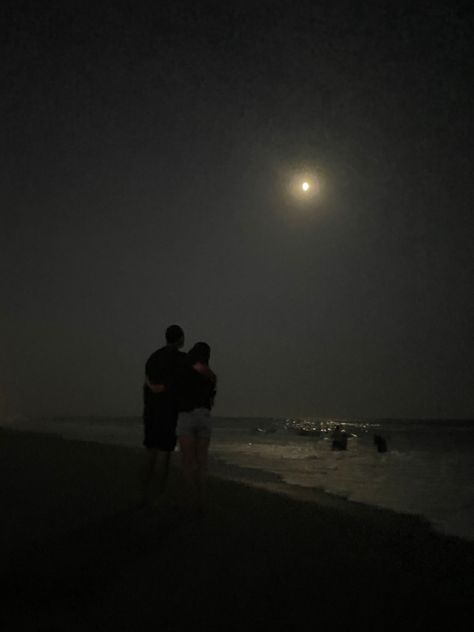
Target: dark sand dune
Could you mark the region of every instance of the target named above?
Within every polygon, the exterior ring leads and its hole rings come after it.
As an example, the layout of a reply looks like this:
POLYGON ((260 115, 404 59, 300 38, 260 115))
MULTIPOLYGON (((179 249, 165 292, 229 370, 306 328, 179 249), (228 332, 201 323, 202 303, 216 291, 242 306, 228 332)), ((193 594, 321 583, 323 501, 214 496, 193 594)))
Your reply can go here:
MULTIPOLYGON (((169 508, 160 510, 140 509, 136 504, 137 476, 142 450, 60 440, 50 436, 0 432, 0 451, 2 524, 1 531, 1 595, 0 628, 5 632, 12 630, 197 630, 316 630, 329 625, 332 629, 425 630, 437 623, 459 630, 465 617, 472 621, 473 543, 434 534, 423 520, 342 501, 326 504, 295 501, 282 495, 211 477, 209 511, 204 519, 194 520, 169 508)), ((173 470, 169 497, 180 499, 179 471, 173 470)))

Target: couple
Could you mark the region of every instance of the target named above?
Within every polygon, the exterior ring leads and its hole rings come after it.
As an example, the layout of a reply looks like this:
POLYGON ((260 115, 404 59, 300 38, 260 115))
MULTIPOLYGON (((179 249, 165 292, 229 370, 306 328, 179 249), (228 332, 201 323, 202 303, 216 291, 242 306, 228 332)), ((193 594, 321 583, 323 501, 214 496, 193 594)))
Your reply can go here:
POLYGON ((211 431, 211 410, 216 392, 216 376, 209 367, 210 347, 206 342, 197 342, 187 354, 180 351, 184 344, 184 331, 177 325, 172 325, 166 329, 166 345, 153 353, 146 362, 144 392, 144 443, 147 455, 143 478, 143 502, 148 505, 152 499, 152 481, 156 469, 158 480, 158 494, 164 494, 169 468, 170 456, 174 449, 178 438, 182 459, 183 473, 191 498, 192 507, 200 513, 204 511, 208 453, 211 431))

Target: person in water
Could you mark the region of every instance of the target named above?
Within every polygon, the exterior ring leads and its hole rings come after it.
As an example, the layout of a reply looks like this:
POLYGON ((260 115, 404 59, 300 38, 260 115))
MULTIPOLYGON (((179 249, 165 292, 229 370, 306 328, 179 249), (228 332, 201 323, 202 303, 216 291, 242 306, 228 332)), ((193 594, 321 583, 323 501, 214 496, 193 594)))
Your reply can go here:
POLYGON ((217 377, 209 366, 210 352, 210 346, 204 342, 197 342, 188 353, 188 364, 181 373, 177 381, 177 393, 178 418, 176 432, 182 457, 183 474, 191 497, 191 504, 198 513, 204 513, 206 498, 206 484, 208 464, 208 452, 212 430, 211 410, 213 406, 216 393, 217 377))
POLYGON ((374 434, 374 444, 376 445, 378 453, 382 453, 387 452, 388 449, 386 439, 380 435, 376 434, 374 434))
POLYGON ((345 432, 341 430, 339 425, 336 426, 332 434, 332 450, 347 450, 347 436, 345 432))

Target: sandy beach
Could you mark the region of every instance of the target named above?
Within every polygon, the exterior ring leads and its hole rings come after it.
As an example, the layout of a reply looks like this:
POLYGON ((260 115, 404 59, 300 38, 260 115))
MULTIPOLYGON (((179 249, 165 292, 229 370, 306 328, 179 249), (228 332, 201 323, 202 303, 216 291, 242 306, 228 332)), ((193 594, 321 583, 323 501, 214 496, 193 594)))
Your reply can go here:
MULTIPOLYGON (((210 508, 205 518, 197 520, 169 508, 158 510, 138 508, 136 501, 142 450, 60 439, 52 436, 0 431, 1 505, 1 630, 6 631, 101 630, 144 630, 152 626, 162 630, 206 629, 239 630, 314 630, 325 624, 344 631, 361 624, 365 629, 424 630, 438 622, 459 630, 466 615, 471 620, 474 543, 435 534, 422 519, 343 501, 307 502, 211 476, 209 488, 210 508)), ((178 466, 173 468, 168 492, 170 500, 180 502, 182 493, 178 466)))

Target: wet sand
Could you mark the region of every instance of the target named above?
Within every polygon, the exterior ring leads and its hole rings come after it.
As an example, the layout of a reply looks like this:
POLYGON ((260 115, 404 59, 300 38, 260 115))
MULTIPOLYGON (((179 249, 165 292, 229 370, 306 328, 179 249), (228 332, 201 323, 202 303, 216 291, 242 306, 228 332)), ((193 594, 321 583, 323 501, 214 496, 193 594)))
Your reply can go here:
MULTIPOLYGON (((151 627, 161 630, 316 630, 324 625, 334 629, 425 630, 436 624, 459 629, 463 620, 472 621, 474 543, 435 534, 422 519, 343 501, 309 502, 211 476, 209 487, 210 508, 205 518, 197 520, 168 506, 158 510, 137 507, 138 474, 143 450, 64 440, 52 436, 0 431, 1 513, 1 593, 0 628, 5 631, 147 630, 151 627)), ((183 498, 178 466, 170 476, 169 499, 179 503, 183 498)))

